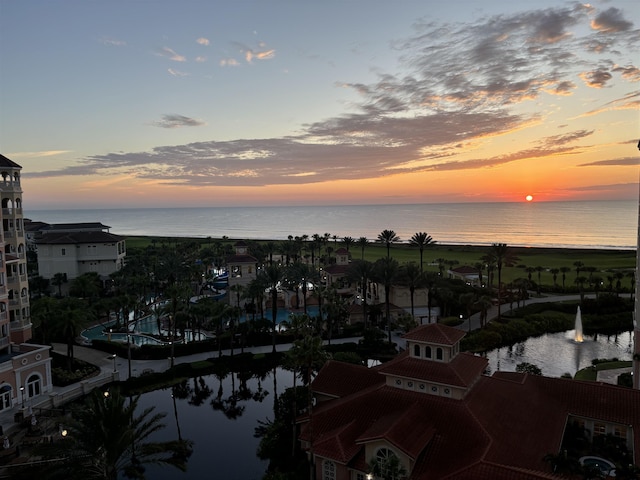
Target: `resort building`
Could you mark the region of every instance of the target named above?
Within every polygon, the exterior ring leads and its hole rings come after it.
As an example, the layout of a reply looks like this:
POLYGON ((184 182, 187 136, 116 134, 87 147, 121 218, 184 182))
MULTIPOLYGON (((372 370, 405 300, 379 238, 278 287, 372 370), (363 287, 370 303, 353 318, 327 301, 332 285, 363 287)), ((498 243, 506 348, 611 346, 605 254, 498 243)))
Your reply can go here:
POLYGON ((302 446, 313 456, 317 478, 324 480, 358 480, 367 478, 375 465, 404 472, 409 479, 434 479, 517 480, 556 478, 546 457, 560 454, 567 431, 578 429, 591 440, 608 435, 631 452, 630 463, 638 464, 640 453, 640 391, 606 384, 509 372, 497 372, 490 376, 483 373, 487 365, 485 358, 460 351, 460 341, 465 334, 460 330, 439 324, 429 324, 417 328, 405 335, 406 350, 390 362, 371 368, 334 361, 326 363, 311 385, 315 400, 312 414, 300 417, 302 446))
POLYGON ((475 268, 468 266, 462 266, 450 269, 447 271, 449 278, 463 280, 467 285, 480 286, 479 270, 475 268))
MULTIPOLYGON (((102 224, 90 224, 96 225, 95 229, 82 230, 64 229, 44 230, 42 235, 36 239, 38 256, 38 269, 39 275, 46 279, 51 279, 58 273, 64 274, 67 280, 71 280, 85 273, 95 272, 104 280, 111 274, 119 270, 124 266, 126 254, 125 238, 105 231, 97 226, 102 224)), ((79 228, 77 224, 72 224, 79 228)))
POLYGON ((22 193, 20 182, 21 166, 0 154, 0 194, 2 205, 0 216, 3 227, 0 233, 0 244, 2 248, 0 254, 0 412, 16 405, 28 406, 31 398, 51 390, 51 367, 48 347, 28 343, 32 336, 29 299, 29 289, 26 258, 25 235, 23 226, 22 193))
MULTIPOLYGON (((249 283, 257 278, 257 270, 258 260, 248 253, 248 245, 243 241, 239 241, 234 244, 235 250, 235 254, 227 257, 226 262, 229 275, 228 286, 231 291, 233 286, 237 285, 241 287, 246 287, 249 283)), ((240 298, 240 305, 237 305, 237 296, 230 293, 229 298, 232 306, 242 306, 246 303, 245 299, 240 298)))

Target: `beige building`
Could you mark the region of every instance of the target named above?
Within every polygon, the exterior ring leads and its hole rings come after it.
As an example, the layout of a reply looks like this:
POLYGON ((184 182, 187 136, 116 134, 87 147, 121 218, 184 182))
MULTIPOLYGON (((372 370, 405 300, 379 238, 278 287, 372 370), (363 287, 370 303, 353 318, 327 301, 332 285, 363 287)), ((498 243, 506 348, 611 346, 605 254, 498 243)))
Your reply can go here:
POLYGON ((49 354, 49 347, 28 343, 32 336, 25 245, 25 234, 23 226, 22 193, 20 182, 21 166, 0 154, 0 194, 2 205, 0 217, 3 226, 0 238, 2 249, 0 256, 0 412, 15 406, 28 407, 32 398, 45 394, 51 390, 51 366, 49 354))
POLYGON ((125 238, 108 232, 96 230, 86 231, 54 231, 44 234, 37 239, 38 263, 39 275, 46 279, 51 279, 58 273, 64 273, 69 281, 85 273, 94 272, 104 279, 124 266, 126 251, 125 238))

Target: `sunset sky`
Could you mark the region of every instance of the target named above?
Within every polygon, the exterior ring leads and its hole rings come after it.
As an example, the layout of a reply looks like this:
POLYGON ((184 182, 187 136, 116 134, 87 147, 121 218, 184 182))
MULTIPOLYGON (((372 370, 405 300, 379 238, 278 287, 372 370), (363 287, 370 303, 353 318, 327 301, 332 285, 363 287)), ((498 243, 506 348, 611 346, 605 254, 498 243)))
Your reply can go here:
POLYGON ((422 203, 486 201, 540 201, 638 198, 640 122, 640 1, 618 0, 583 3, 540 0, 536 2, 477 0, 181 1, 0 0, 0 153, 23 166, 24 206, 29 209, 62 208, 422 203))

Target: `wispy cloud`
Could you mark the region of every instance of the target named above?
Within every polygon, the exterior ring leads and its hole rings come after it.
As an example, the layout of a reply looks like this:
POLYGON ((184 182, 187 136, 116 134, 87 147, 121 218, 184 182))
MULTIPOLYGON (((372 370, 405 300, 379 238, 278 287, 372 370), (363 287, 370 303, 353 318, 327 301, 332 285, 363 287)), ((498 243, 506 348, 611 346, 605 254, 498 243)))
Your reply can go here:
POLYGON ((275 57, 275 49, 266 49, 266 45, 261 42, 259 45, 259 49, 254 49, 240 43, 236 42, 233 44, 236 45, 242 55, 247 63, 251 63, 255 60, 266 60, 271 59, 275 57))
POLYGON ((186 57, 177 53, 173 50, 167 47, 163 47, 157 50, 157 55, 162 56, 168 58, 173 61, 180 62, 186 62, 186 57))
POLYGON ((175 114, 166 114, 162 115, 162 119, 158 121, 152 123, 152 125, 163 128, 174 128, 187 127, 200 126, 205 125, 205 122, 181 115, 175 114))
POLYGON ((621 158, 611 159, 585 163, 578 165, 582 167, 591 166, 635 166, 640 165, 640 159, 637 157, 625 157, 621 158))
POLYGON ((104 37, 100 39, 100 41, 103 45, 110 46, 122 47, 127 45, 126 41, 111 38, 107 37, 104 37))
POLYGON ((197 43, 204 46, 209 46, 210 44, 210 40, 204 37, 198 37, 200 38, 196 39, 196 43, 197 43))
POLYGON ((236 59, 230 58, 225 58, 220 60, 219 65, 222 67, 230 66, 233 67, 239 66, 240 64, 236 59))
MULTIPOLYGON (((402 65, 397 73, 383 72, 371 83, 336 81, 337 86, 352 89, 360 98, 346 114, 302 125, 299 135, 279 138, 208 141, 171 146, 159 146, 147 152, 111 153, 86 157, 80 164, 55 172, 40 172, 39 176, 61 175, 124 174, 151 181, 194 186, 225 185, 257 186, 385 177, 391 174, 432 171, 485 169, 514 162, 528 162, 552 155, 577 156, 592 147, 581 143, 595 134, 593 130, 581 128, 559 135, 518 143, 502 155, 474 153, 474 149, 495 137, 503 137, 543 125, 547 113, 536 107, 541 96, 553 94, 561 101, 580 90, 576 85, 578 71, 586 85, 599 89, 609 85, 614 74, 622 82, 637 81, 637 67, 618 54, 619 45, 640 47, 640 38, 628 34, 633 24, 616 8, 599 12, 593 7, 575 5, 483 18, 470 23, 451 23, 417 22, 414 36, 393 44, 402 65), (590 56, 596 45, 606 45, 597 57, 590 56)), ((260 43, 256 49, 235 43, 246 63, 274 58, 275 51, 260 43)), ((164 115, 154 126, 165 128, 203 125, 201 121, 179 115, 164 115)), ((636 92, 607 105, 592 110, 593 114, 609 109, 629 108, 638 100, 636 92)), ((240 66, 240 60, 228 57, 218 63, 223 67, 240 66)), ((185 59, 170 49, 162 49, 163 56, 185 59)), ((604 158, 600 161, 620 165, 621 160, 604 158)))
POLYGON ((70 153, 72 150, 50 150, 48 151, 22 152, 9 153, 10 158, 33 158, 55 156, 70 153))
POLYGON ((189 73, 181 71, 171 68, 167 69, 167 70, 170 75, 177 77, 185 77, 190 75, 189 73))

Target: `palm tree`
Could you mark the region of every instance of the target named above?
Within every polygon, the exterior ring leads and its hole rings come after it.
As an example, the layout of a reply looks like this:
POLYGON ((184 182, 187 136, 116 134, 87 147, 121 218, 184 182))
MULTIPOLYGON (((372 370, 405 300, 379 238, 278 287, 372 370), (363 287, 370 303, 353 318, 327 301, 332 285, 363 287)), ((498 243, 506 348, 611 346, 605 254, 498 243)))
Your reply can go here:
POLYGON ((350 264, 347 271, 347 278, 353 281, 360 283, 361 287, 363 320, 364 322, 364 329, 366 330, 368 326, 367 315, 368 317, 367 307, 368 281, 373 277, 374 266, 371 262, 363 260, 356 260, 350 264))
POLYGON ((365 237, 359 237, 356 243, 358 244, 358 245, 361 249, 361 259, 364 260, 364 253, 365 249, 369 242, 369 240, 365 237))
POLYGON ((389 345, 391 343, 391 327, 390 304, 390 295, 391 287, 397 279, 399 268, 398 260, 388 257, 386 258, 382 258, 376 261, 374 267, 374 275, 377 281, 383 284, 385 293, 385 312, 387 325, 389 345))
POLYGON ((33 322, 35 330, 39 332, 41 343, 46 345, 50 341, 49 336, 49 331, 52 327, 50 324, 56 315, 55 313, 59 306, 59 301, 51 297, 45 296, 32 302, 31 307, 31 318, 33 322))
POLYGON ((390 248, 392 244, 400 241, 400 239, 393 230, 384 230, 377 236, 377 242, 386 244, 387 252, 387 258, 391 257, 390 256, 390 248))
POLYGON ((424 276, 422 270, 413 262, 409 262, 401 267, 400 275, 403 283, 409 287, 410 295, 411 316, 415 319, 414 308, 414 296, 416 288, 421 288, 424 284, 424 276))
POLYGON ((557 279, 559 272, 560 274, 560 269, 558 268, 551 268, 550 271, 551 275, 552 273, 553 283, 554 287, 557 287, 557 279))
POLYGON ((417 232, 410 238, 409 242, 410 244, 419 248, 420 256, 420 272, 423 272, 423 254, 425 247, 436 243, 432 238, 432 237, 425 232, 417 232))
POLYGON ((354 244, 355 240, 351 237, 350 236, 346 236, 344 237, 343 237, 342 241, 345 247, 348 252, 350 251, 350 247, 354 244))
POLYGON ((269 289, 271 294, 272 320, 272 352, 276 354, 276 335, 278 300, 278 289, 284 277, 284 272, 282 268, 275 264, 267 266, 262 272, 262 276, 269 289))
POLYGON ((58 297, 62 297, 61 287, 66 281, 66 274, 62 273, 55 273, 51 281, 51 284, 58 287, 58 297))
POLYGON ((536 265, 535 270, 537 273, 537 281, 538 279, 537 286, 537 291, 538 295, 540 295, 541 285, 541 272, 545 270, 545 267, 541 266, 537 266, 536 265))
POLYGON ((509 248, 505 243, 494 243, 491 248, 488 254, 491 263, 495 263, 498 274, 498 320, 501 320, 501 294, 502 288, 501 275, 503 266, 511 266, 519 259, 509 248))
POLYGON ((584 267, 584 263, 581 261, 576 261, 572 264, 577 268, 575 268, 576 272, 576 277, 579 277, 583 267, 584 267))
POLYGON ((93 317, 93 311, 90 309, 85 301, 72 297, 66 297, 59 301, 58 308, 55 309, 53 319, 54 323, 53 328, 55 332, 64 338, 67 346, 67 367, 71 372, 74 362, 74 352, 73 348, 77 337, 93 317))
POLYGON ((562 274, 562 287, 564 291, 565 289, 566 274, 571 271, 571 268, 566 266, 562 266, 561 268, 560 266, 560 271, 562 274))
POLYGON ((144 478, 144 464, 170 465, 186 472, 187 460, 191 453, 192 442, 187 440, 176 440, 161 442, 150 441, 150 437, 166 426, 162 421, 166 414, 154 412, 155 407, 150 407, 137 414, 139 397, 131 398, 128 402, 117 388, 107 392, 95 389, 82 407, 76 410, 73 416, 64 418, 64 426, 69 434, 61 441, 41 446, 39 452, 46 458, 54 458, 58 461, 47 463, 47 473, 54 473, 54 478, 114 480, 124 477, 135 478, 144 478))

